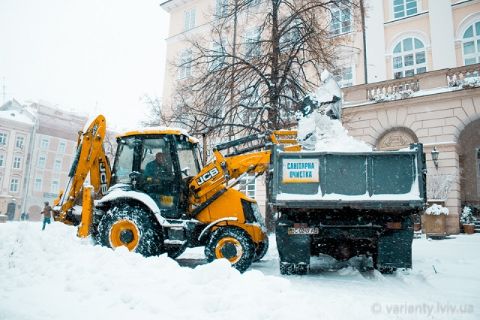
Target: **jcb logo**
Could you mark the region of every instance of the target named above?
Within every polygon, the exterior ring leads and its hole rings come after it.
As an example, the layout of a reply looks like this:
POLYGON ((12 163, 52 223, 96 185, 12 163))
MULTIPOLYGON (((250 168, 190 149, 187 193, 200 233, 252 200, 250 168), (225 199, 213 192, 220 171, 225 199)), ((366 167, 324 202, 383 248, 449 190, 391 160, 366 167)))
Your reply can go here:
POLYGON ((101 160, 99 163, 100 181, 100 189, 102 194, 105 195, 107 191, 108 188, 107 183, 107 177, 105 165, 101 160))
POLYGON ((211 179, 215 177, 219 172, 217 168, 214 168, 209 171, 201 176, 197 181, 198 185, 201 185, 211 179))

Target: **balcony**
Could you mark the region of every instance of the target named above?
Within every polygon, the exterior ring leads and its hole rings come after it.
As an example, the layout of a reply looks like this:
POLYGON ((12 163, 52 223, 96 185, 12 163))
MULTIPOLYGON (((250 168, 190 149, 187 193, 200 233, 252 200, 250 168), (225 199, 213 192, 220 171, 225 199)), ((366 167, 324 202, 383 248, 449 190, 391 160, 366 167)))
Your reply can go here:
POLYGON ((403 78, 348 87, 343 89, 345 106, 367 104, 400 100, 410 98, 472 88, 480 87, 480 64, 471 65, 455 68, 438 70, 403 78))

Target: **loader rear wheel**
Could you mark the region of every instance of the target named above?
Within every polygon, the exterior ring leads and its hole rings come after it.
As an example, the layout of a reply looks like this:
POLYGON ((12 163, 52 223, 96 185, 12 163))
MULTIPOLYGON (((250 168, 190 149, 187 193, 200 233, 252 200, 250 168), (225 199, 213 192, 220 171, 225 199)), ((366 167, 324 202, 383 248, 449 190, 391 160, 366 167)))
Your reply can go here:
POLYGON ((210 262, 216 259, 224 258, 230 261, 233 267, 242 272, 248 269, 252 263, 255 255, 255 246, 249 235, 243 230, 239 228, 229 227, 221 227, 213 232, 205 248, 205 255, 210 262))
POLYGON ((160 226, 156 220, 144 209, 137 205, 124 204, 122 205, 113 207, 104 214, 100 221, 98 228, 97 241, 102 245, 112 248, 116 248, 122 246, 126 247, 130 251, 134 251, 147 257, 161 254, 163 251, 163 238, 160 226))

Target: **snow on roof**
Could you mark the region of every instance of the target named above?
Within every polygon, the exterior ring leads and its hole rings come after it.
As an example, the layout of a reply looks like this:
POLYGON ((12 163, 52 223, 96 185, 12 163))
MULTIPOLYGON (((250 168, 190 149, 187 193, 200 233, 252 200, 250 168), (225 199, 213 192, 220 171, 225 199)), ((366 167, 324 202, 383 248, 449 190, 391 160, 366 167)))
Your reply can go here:
POLYGON ((126 136, 138 134, 147 134, 152 133, 150 134, 161 133, 167 133, 187 136, 193 143, 198 143, 199 141, 198 139, 190 135, 186 129, 174 127, 160 126, 153 126, 151 127, 143 127, 132 130, 127 131, 120 136, 126 136))
POLYGON ((23 110, 19 111, 20 110, 15 110, 9 109, 11 110, 1 110, 0 113, 0 118, 3 119, 22 123, 33 126, 34 124, 33 116, 31 117, 29 116, 27 112, 23 112, 23 110))

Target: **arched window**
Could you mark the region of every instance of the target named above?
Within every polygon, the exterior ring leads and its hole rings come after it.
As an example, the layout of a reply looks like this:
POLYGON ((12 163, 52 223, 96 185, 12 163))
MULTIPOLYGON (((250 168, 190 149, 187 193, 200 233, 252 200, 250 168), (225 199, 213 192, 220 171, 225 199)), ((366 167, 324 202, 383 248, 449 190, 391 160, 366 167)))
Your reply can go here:
POLYGON ((480 21, 478 21, 473 24, 467 28, 463 35, 463 46, 464 64, 467 65, 478 63, 480 62, 480 21))
POLYGON ((394 78, 396 79, 426 72, 426 57, 425 46, 423 42, 416 38, 413 37, 404 39, 397 44, 394 48, 393 53, 393 70, 394 78))

